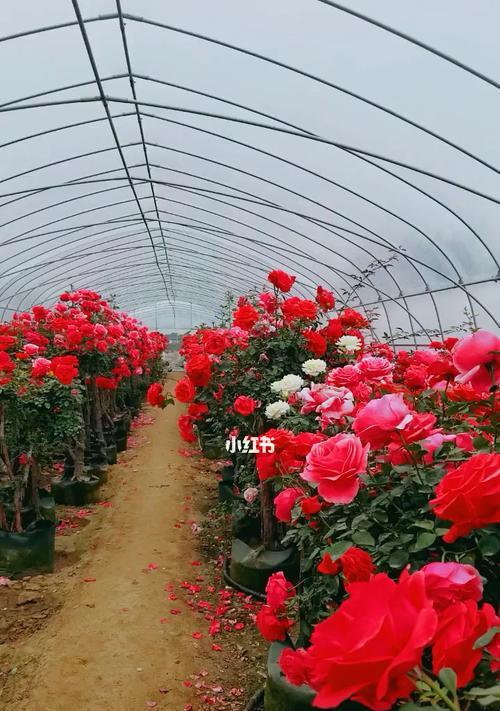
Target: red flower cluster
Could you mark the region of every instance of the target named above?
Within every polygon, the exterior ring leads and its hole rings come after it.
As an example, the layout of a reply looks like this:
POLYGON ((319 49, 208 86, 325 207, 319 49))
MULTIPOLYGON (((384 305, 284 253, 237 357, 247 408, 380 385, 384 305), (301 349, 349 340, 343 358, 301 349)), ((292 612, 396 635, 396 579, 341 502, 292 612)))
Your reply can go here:
POLYGON ((263 637, 269 641, 283 640, 287 632, 293 624, 293 620, 288 617, 287 612, 287 602, 295 596, 295 591, 293 586, 290 582, 286 580, 282 572, 271 574, 266 587, 266 598, 267 604, 262 606, 257 616, 256 623, 259 630, 263 637))

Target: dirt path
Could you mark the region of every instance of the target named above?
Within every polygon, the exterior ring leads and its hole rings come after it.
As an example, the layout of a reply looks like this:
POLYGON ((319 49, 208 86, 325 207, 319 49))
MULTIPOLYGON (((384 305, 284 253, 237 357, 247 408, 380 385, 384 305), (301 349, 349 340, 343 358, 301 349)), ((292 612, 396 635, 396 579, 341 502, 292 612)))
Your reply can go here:
POLYGON ((145 430, 148 442, 136 451, 132 469, 114 468, 111 475, 119 485, 104 522, 92 538, 92 548, 81 561, 62 608, 49 622, 47 626, 23 644, 23 654, 37 659, 29 687, 9 708, 13 711, 138 711, 148 708, 182 711, 191 696, 182 683, 194 670, 207 665, 208 639, 195 640, 191 634, 198 628, 190 610, 181 615, 169 614, 173 605, 164 588, 170 581, 193 577, 192 561, 197 557, 196 544, 189 526, 178 522, 185 518, 196 518, 197 512, 187 513, 196 473, 191 462, 177 451, 182 446, 175 423, 181 408, 176 406, 152 412, 156 421, 145 430))

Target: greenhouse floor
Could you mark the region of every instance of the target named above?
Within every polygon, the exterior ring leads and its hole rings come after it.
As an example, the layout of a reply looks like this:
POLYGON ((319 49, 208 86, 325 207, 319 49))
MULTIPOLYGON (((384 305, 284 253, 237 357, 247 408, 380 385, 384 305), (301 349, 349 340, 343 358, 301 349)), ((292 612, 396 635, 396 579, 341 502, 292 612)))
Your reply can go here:
MULTIPOLYGON (((109 503, 88 508, 89 525, 57 537, 58 571, 53 575, 12 582, 8 587, 0 587, 0 608, 11 602, 16 619, 0 649, 0 699, 13 711, 91 711, 99 709, 122 711, 149 708, 179 710, 199 708, 194 697, 201 689, 219 696, 220 708, 242 709, 247 691, 237 686, 243 682, 234 648, 229 644, 213 651, 213 639, 207 633, 207 624, 186 594, 185 582, 213 583, 213 568, 198 561, 202 537, 193 534, 193 529, 215 495, 214 477, 207 477, 198 461, 185 457, 175 423, 184 406, 177 404, 164 410, 146 411, 151 424, 138 431, 136 447, 127 451, 112 470, 104 494, 109 503), (229 699, 223 700, 224 687, 228 687, 229 699)), ((212 584, 209 591, 218 594, 212 584)))

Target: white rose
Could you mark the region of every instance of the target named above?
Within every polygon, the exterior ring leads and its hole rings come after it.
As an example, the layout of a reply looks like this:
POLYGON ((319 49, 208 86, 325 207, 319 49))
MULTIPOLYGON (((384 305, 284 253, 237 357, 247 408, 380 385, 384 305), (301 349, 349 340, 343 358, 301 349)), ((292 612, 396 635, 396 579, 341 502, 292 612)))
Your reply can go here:
POLYGON ((309 359, 302 364, 302 369, 306 375, 313 377, 325 372, 327 365, 325 361, 321 359, 309 359))
POLYGON ((271 391, 277 393, 281 392, 282 388, 282 380, 279 380, 272 382, 270 386, 271 391))
POLYGON ((349 335, 344 335, 336 341, 338 349, 346 353, 353 353, 359 350, 362 345, 361 341, 358 337, 349 335))
POLYGON ((278 419, 282 417, 289 412, 290 408, 289 403, 280 400, 275 402, 268 405, 265 410, 265 414, 268 419, 278 419))
POLYGON ((281 380, 276 382, 280 384, 279 392, 285 397, 300 390, 304 385, 304 381, 301 376, 293 374, 286 374, 281 380))

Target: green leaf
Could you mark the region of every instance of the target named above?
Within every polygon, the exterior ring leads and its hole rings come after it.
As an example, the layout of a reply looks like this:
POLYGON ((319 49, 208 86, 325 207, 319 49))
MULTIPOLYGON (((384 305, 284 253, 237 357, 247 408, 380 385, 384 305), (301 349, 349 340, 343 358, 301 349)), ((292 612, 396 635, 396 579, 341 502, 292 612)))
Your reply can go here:
POLYGON ((436 539, 436 534, 429 532, 424 532, 419 534, 415 542, 412 547, 412 551, 415 552, 426 549, 434 543, 436 539))
POLYGON ((423 528, 424 529, 433 531, 434 530, 435 522, 433 521, 427 520, 423 520, 421 521, 417 521, 412 525, 415 527, 423 528))
POLYGON ((457 684, 457 676, 455 671, 451 668, 444 667, 440 670, 438 675, 440 680, 449 691, 454 695, 456 694, 457 684))
POLYGON ((361 530, 363 531, 358 531, 354 532, 352 536, 352 540, 357 544, 361 546, 375 546, 375 540, 373 536, 367 531, 361 530))
POLYGON ((477 639, 472 649, 476 649, 487 646, 493 639, 496 634, 500 632, 500 626, 493 626, 477 639))
POLYGON ((340 541, 333 544, 329 549, 330 553, 333 558, 337 558, 344 554, 349 547, 353 544, 349 541, 340 541))
POLYGON ((499 552, 500 548, 500 541, 495 535, 491 534, 492 535, 486 535, 481 538, 479 542, 479 548, 483 556, 488 557, 494 556, 499 552))
POLYGON ((409 559, 409 552, 402 550, 398 550, 393 552, 389 558, 388 563, 391 568, 400 569, 404 567, 407 563, 409 559))

